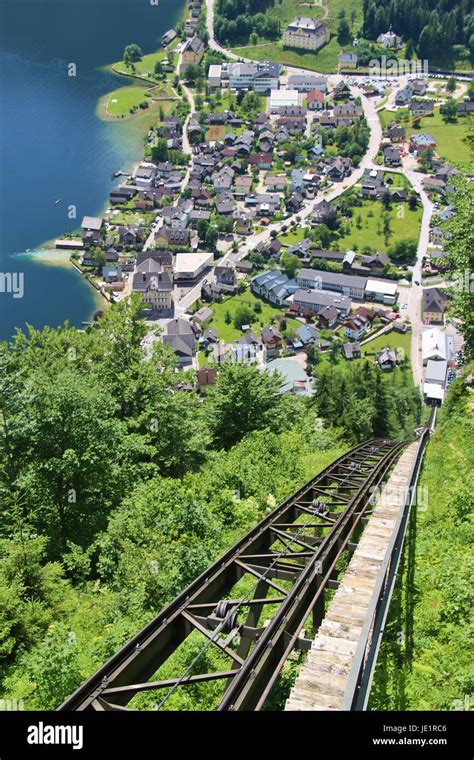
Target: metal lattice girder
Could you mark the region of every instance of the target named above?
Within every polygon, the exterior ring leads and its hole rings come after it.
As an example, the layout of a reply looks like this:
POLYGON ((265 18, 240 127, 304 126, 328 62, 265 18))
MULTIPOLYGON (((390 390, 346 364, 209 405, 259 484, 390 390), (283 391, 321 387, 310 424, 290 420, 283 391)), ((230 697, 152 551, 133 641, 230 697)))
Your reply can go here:
POLYGON ((346 549, 370 502, 373 490, 382 481, 404 444, 394 441, 376 439, 360 445, 340 457, 288 498, 200 576, 78 689, 59 709, 64 710, 123 710, 136 694, 157 690, 164 706, 169 695, 186 684, 221 680, 227 688, 217 709, 258 709, 263 703, 288 654, 296 647, 302 627, 310 614, 318 621, 324 612, 324 589, 330 582, 335 583, 334 567, 342 552, 346 549), (203 641, 203 649, 213 647, 228 659, 230 665, 219 672, 186 672, 161 680, 157 672, 192 632, 198 632, 203 641), (246 594, 232 592, 242 578, 250 589, 246 594))

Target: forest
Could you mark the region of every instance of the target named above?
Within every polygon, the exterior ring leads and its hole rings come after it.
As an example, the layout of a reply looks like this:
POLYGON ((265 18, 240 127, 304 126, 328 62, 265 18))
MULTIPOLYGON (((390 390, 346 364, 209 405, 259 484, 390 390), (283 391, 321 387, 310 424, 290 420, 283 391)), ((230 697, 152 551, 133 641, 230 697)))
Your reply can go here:
POLYGON ((363 0, 364 21, 363 28, 364 37, 374 41, 381 33, 386 32, 391 24, 395 33, 401 36, 411 49, 416 51, 420 58, 438 59, 440 54, 449 55, 457 60, 469 61, 474 56, 474 8, 472 0, 389 0, 363 0))
MULTIPOLYGON (((174 354, 157 339, 150 354, 143 341, 147 328, 139 316, 141 304, 134 299, 106 311, 95 327, 84 333, 68 326, 18 333, 12 342, 0 345, 0 669, 2 698, 21 700, 24 709, 53 708, 208 565, 278 503, 358 439, 375 434, 402 435, 409 432, 414 420, 413 391, 381 386, 373 369, 363 364, 345 380, 332 371, 320 381, 325 404, 278 394, 279 378, 262 372, 253 366, 228 365, 221 368, 216 386, 204 398, 178 389, 184 373, 177 372, 174 354), (338 410, 344 383, 344 414, 338 410), (361 398, 375 382, 370 399, 361 398), (378 416, 390 409, 386 424, 378 416), (353 422, 363 414, 364 426, 353 422)), ((192 709, 187 695, 172 706, 192 709)))
POLYGON ((224 44, 230 45, 248 42, 249 36, 253 34, 272 40, 280 37, 280 28, 278 20, 265 15, 265 11, 274 4, 274 0, 217 0, 215 10, 214 26, 216 37, 224 44))

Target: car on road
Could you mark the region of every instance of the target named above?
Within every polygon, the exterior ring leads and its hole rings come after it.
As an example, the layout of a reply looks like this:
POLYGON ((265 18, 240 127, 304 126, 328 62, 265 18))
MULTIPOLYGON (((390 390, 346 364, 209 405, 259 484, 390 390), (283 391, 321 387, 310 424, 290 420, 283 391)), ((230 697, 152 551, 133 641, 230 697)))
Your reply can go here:
POLYGON ((420 281, 416 280, 414 282, 415 285, 420 286, 420 281))

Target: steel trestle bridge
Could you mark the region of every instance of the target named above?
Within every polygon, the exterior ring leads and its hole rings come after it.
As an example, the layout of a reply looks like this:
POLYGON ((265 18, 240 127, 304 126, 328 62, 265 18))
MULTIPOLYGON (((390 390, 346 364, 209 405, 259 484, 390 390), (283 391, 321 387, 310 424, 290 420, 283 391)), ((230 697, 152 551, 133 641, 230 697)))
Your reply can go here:
POLYGON ((373 508, 374 499, 407 443, 384 439, 374 439, 357 446, 338 458, 277 507, 181 593, 64 702, 59 710, 127 711, 135 708, 126 706, 136 695, 152 691, 156 700, 155 709, 163 709, 171 695, 185 685, 222 681, 222 695, 215 710, 261 710, 290 653, 310 649, 312 640, 305 635, 308 628, 317 630, 325 616, 325 593, 339 587, 337 564, 344 552, 353 552, 357 546, 356 541, 373 508), (191 634, 202 639, 202 648, 187 667, 172 678, 152 679, 191 634), (210 673, 201 662, 203 653, 213 648, 228 665, 222 670, 210 673))

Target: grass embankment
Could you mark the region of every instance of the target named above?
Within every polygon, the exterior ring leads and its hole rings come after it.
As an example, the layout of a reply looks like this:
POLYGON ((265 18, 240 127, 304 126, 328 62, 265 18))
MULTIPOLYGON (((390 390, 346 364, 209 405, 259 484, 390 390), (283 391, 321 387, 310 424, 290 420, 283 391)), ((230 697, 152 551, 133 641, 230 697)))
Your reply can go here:
POLYGON ((449 391, 448 401, 439 414, 436 432, 427 449, 418 491, 417 506, 410 523, 400 571, 376 671, 370 706, 374 710, 472 710, 472 690, 474 675, 471 649, 472 623, 471 612, 472 576, 474 571, 472 518, 474 479, 472 467, 473 455, 473 392, 456 381, 449 391))

